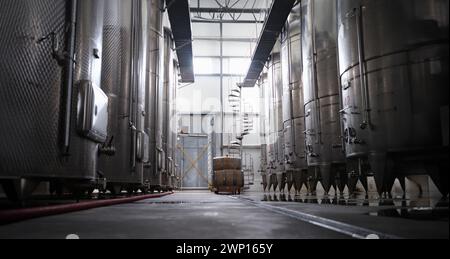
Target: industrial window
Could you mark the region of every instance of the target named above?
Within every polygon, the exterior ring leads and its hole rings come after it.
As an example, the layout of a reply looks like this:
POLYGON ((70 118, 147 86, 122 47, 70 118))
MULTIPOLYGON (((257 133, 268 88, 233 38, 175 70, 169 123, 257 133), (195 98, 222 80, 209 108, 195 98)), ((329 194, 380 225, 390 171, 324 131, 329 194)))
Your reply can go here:
POLYGON ((224 59, 223 60, 223 66, 224 74, 239 75, 246 75, 250 66, 251 60, 251 58, 226 58, 224 59))
POLYGON ((256 46, 256 42, 236 42, 228 41, 230 42, 225 42, 223 45, 223 54, 224 56, 235 57, 250 57, 252 56, 256 46))
POLYGON ((194 73, 197 74, 203 75, 212 74, 220 74, 220 59, 218 58, 194 58, 194 73))
POLYGON ((220 41, 202 40, 197 40, 197 39, 193 41, 193 51, 196 57, 197 56, 220 56, 220 41))

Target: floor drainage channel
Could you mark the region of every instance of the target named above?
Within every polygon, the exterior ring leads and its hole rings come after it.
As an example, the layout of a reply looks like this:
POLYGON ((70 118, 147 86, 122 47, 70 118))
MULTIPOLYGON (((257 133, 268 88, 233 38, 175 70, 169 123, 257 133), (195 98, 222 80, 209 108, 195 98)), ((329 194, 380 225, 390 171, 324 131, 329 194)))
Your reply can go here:
POLYGON ((337 221, 313 215, 289 209, 262 203, 247 198, 232 196, 228 196, 232 199, 237 200, 251 204, 257 207, 265 209, 273 212, 291 217, 314 225, 334 231, 342 234, 347 235, 353 238, 362 239, 374 238, 377 239, 403 239, 400 237, 383 233, 360 227, 337 221))

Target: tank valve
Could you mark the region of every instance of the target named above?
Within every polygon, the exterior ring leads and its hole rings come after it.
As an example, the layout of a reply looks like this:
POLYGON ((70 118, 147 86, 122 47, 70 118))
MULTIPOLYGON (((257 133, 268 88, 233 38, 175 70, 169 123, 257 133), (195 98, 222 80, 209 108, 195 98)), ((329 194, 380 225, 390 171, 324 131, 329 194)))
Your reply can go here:
POLYGON ((117 150, 113 147, 105 147, 101 146, 99 149, 99 153, 102 154, 109 156, 111 156, 115 155, 116 151, 117 150))
POLYGON ((364 122, 360 124, 360 128, 363 130, 367 128, 368 123, 365 121, 364 122))
POLYGON ((99 154, 103 154, 108 156, 112 156, 115 155, 116 151, 115 147, 113 145, 114 136, 113 135, 108 143, 104 143, 103 145, 99 147, 99 154))
POLYGON ((366 143, 364 142, 366 141, 355 138, 354 140, 353 138, 353 143, 356 144, 364 145, 366 143))
POLYGON ((311 157, 319 157, 319 154, 311 152, 312 153, 307 154, 311 157))
POLYGON ((58 37, 56 33, 57 32, 52 31, 47 35, 38 39, 37 44, 40 44, 44 42, 44 41, 51 40, 51 46, 52 56, 57 62, 59 66, 63 66, 66 59, 71 59, 71 58, 61 47, 61 45, 58 37))

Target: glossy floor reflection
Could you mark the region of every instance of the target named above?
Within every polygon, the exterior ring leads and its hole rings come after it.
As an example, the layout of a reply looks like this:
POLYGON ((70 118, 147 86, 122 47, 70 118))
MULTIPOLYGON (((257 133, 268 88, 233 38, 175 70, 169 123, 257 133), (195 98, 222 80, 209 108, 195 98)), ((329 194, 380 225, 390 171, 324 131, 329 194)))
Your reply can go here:
POLYGON ((361 195, 355 197, 343 196, 334 196, 312 195, 294 195, 282 193, 265 193, 260 195, 263 202, 293 202, 315 204, 328 204, 350 206, 368 206, 373 207, 386 206, 409 207, 421 207, 434 208, 439 207, 444 208, 449 206, 449 199, 444 197, 425 197, 403 198, 394 198, 388 199, 370 198, 370 196, 361 195))
POLYGON ((375 232, 403 238, 449 238, 448 200, 399 198, 380 200, 363 197, 347 197, 294 195, 276 193, 246 192, 239 196, 219 195, 206 191, 183 191, 165 197, 65 214, 46 217, 0 226, 0 238, 64 238, 69 234, 76 234, 83 238, 168 238, 172 239, 195 238, 242 238, 246 239, 263 238, 275 239, 292 238, 349 238, 349 236, 311 223, 296 216, 301 214, 345 224, 375 232))
POLYGON ((277 194, 266 194, 262 194, 261 202, 289 202, 309 204, 332 205, 351 206, 384 207, 396 207, 369 213, 372 216, 399 217, 421 220, 444 220, 448 221, 449 215, 449 198, 425 197, 417 197, 408 199, 404 198, 382 199, 370 199, 368 196, 360 195, 360 197, 328 196, 316 196, 294 195, 281 193, 277 194))

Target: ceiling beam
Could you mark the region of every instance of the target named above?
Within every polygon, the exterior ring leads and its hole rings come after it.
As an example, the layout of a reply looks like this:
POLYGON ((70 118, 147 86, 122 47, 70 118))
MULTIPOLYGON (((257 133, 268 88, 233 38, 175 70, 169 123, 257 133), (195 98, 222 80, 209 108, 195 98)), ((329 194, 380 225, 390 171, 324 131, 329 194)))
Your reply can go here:
POLYGON ((263 29, 259 38, 257 46, 253 55, 251 64, 244 81, 241 84, 242 87, 253 87, 259 78, 278 38, 286 22, 289 15, 295 4, 296 0, 274 0, 270 9, 269 15, 263 27, 263 29))
POLYGON ((250 56, 228 56, 212 55, 195 55, 194 58, 212 58, 219 59, 240 58, 246 58, 248 59, 252 57, 250 56))
POLYGON ((262 13, 267 11, 267 9, 263 9, 243 8, 230 8, 222 7, 224 8, 219 7, 215 8, 210 8, 197 7, 193 8, 189 8, 192 13, 228 13, 239 14, 243 13, 250 14, 258 13, 262 13))
POLYGON ((174 38, 178 60, 180 68, 181 80, 182 83, 190 83, 194 82, 193 58, 192 41, 192 36, 191 21, 189 9, 189 0, 166 0, 166 5, 168 8, 168 14, 171 26, 172 34, 174 38))
POLYGON ((192 23, 218 23, 216 24, 224 23, 228 23, 247 24, 251 24, 260 23, 260 24, 264 23, 264 21, 250 20, 228 20, 210 19, 195 19, 195 17, 192 21, 192 23))
POLYGON ((208 41, 212 41, 235 42, 251 42, 249 43, 257 42, 257 39, 253 38, 229 38, 211 37, 195 37, 194 40, 208 41))
POLYGON ((223 74, 217 73, 213 73, 209 74, 196 74, 196 76, 201 77, 237 77, 242 78, 246 75, 242 74, 235 74, 221 73, 223 74))

